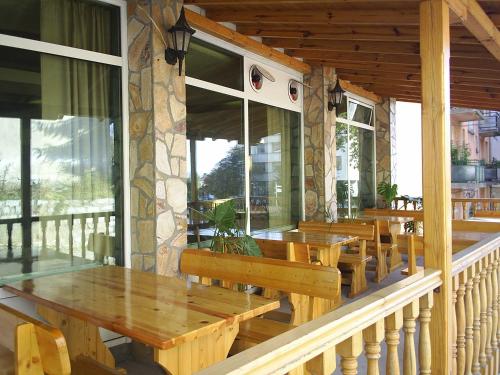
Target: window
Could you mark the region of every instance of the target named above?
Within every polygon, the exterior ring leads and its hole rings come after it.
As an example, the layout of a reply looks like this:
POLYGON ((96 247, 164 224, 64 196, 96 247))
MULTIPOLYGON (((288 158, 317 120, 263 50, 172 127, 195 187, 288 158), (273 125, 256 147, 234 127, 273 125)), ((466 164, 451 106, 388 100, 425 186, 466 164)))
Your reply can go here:
POLYGON ((120 7, 92 1, 33 0, 7 1, 0 3, 0 33, 44 42, 39 44, 36 51, 26 49, 26 43, 18 41, 16 48, 0 45, 0 130, 3 136, 0 140, 0 283, 34 273, 54 272, 80 266, 91 266, 105 262, 112 257, 119 264, 123 264, 123 234, 122 211, 123 200, 122 157, 123 122, 122 115, 122 73, 120 64, 106 63, 120 53, 119 35, 120 7), (88 59, 87 51, 103 52, 102 62, 88 59), (58 56, 57 50, 63 46, 78 47, 70 53, 66 50, 58 56))
POLYGON ((337 149, 336 153, 337 167, 337 186, 336 184, 338 211, 339 217, 355 217, 365 208, 369 208, 375 206, 375 141, 373 107, 349 97, 345 96, 342 104, 340 105, 336 128, 336 137, 337 149))
MULTIPOLYGON (((283 91, 283 101, 266 94, 257 93, 251 88, 248 72, 242 68, 256 63, 242 51, 231 52, 221 47, 234 48, 216 40, 222 47, 214 45, 204 40, 195 39, 190 52, 186 57, 187 109, 188 177, 188 242, 209 239, 213 233, 199 212, 212 208, 222 201, 232 198, 236 203, 240 227, 252 231, 295 226, 302 215, 301 200, 302 195, 301 144, 302 125, 300 112, 286 108, 291 106, 287 91, 283 91), (262 104, 255 99, 269 101, 262 104)), ((289 76, 276 83, 287 87, 289 79, 298 77, 289 76)), ((295 104, 301 108, 301 103, 295 104)))

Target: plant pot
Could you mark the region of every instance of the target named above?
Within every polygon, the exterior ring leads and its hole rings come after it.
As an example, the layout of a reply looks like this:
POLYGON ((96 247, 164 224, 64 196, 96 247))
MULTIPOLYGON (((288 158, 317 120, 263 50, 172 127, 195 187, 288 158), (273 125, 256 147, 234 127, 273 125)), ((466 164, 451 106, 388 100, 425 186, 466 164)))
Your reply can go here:
POLYGON ((473 181, 476 181, 476 167, 471 165, 452 165, 451 170, 451 181, 454 183, 465 183, 473 181))
POLYGON ((495 181, 499 178, 497 178, 498 175, 497 168, 485 168, 484 171, 484 176, 486 181, 495 181))

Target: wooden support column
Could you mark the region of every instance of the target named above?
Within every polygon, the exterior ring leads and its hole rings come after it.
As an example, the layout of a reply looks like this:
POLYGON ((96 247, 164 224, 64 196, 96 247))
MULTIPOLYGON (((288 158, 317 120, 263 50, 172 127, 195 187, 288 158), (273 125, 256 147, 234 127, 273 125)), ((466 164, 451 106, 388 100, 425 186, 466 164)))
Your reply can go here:
POLYGON ((423 0, 420 6, 420 41, 422 88, 422 131, 423 163, 423 199, 427 208, 424 214, 425 267, 441 270, 443 283, 436 295, 430 325, 432 353, 432 375, 451 374, 451 318, 452 288, 451 265, 451 209, 450 112, 450 70, 449 65, 450 49, 449 9, 446 0, 423 0))

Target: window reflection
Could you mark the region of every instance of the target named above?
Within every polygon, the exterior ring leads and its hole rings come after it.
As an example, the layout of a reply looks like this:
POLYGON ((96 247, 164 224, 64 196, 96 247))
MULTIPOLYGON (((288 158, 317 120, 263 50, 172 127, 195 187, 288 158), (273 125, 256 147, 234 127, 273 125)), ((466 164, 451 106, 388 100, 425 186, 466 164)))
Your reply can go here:
POLYGON ((251 230, 274 228, 291 225, 295 225, 300 218, 300 114, 275 107, 249 101, 249 127, 251 166, 250 181, 250 218, 251 230))
POLYGON ((226 95, 212 92, 192 86, 187 86, 187 154, 188 176, 188 242, 202 241, 212 236, 213 230, 201 214, 213 208, 219 203, 229 199, 233 199, 240 214, 240 226, 244 228, 244 173, 243 108, 243 100, 226 95))

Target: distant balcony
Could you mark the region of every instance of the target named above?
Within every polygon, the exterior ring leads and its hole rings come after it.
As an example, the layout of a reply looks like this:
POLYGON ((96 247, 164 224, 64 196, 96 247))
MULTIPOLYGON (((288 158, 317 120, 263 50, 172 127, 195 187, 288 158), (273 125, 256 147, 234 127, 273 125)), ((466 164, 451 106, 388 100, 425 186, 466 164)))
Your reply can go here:
POLYGON ((479 121, 479 132, 481 136, 486 137, 494 137, 500 135, 500 113, 496 112, 491 112, 483 116, 483 120, 479 121))

